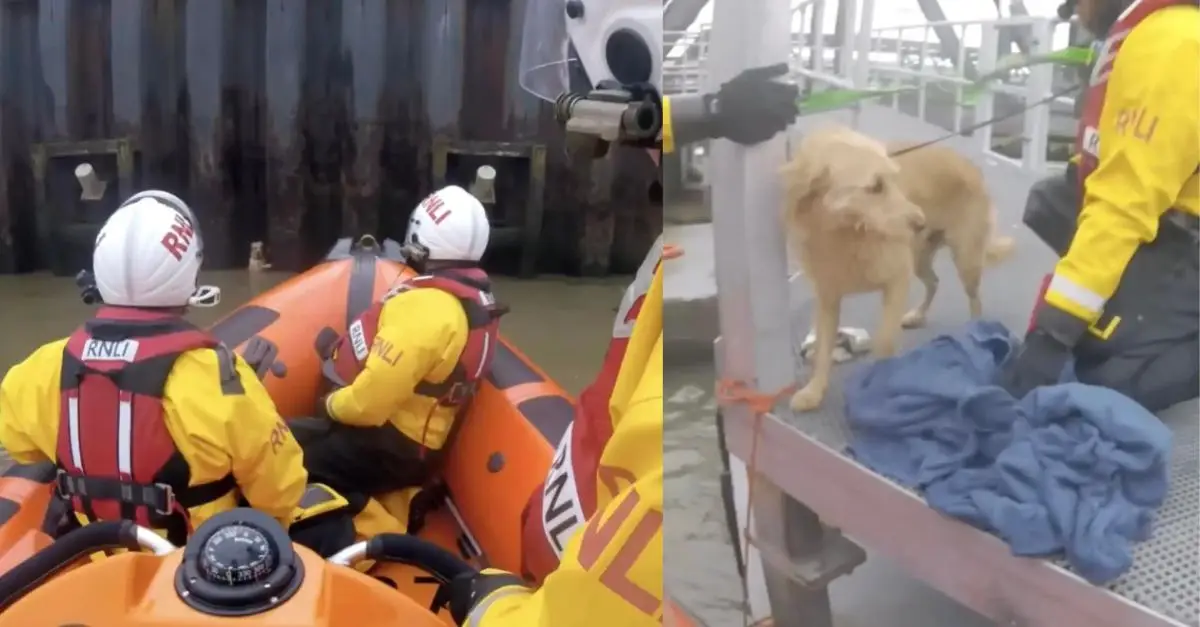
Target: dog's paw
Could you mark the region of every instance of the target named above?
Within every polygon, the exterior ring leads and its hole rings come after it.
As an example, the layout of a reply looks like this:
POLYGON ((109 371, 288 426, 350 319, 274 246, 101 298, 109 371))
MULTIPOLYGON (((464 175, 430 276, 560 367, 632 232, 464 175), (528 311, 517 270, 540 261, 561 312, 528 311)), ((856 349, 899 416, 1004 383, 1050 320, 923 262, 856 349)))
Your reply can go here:
POLYGON ((800 412, 807 412, 818 408, 822 403, 824 394, 823 390, 816 389, 810 384, 793 394, 790 402, 790 406, 793 411, 800 412))
POLYGON ((926 323, 926 315, 918 310, 912 310, 905 314, 901 321, 901 326, 906 329, 912 329, 924 327, 926 323))

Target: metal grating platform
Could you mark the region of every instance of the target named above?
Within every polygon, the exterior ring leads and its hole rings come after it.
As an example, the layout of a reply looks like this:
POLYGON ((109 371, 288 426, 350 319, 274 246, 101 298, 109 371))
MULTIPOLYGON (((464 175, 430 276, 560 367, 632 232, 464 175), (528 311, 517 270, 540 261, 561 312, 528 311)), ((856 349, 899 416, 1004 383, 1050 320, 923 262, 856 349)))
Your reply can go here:
MULTIPOLYGON (((1200 404, 1195 401, 1177 406, 1159 415, 1174 433, 1171 490, 1168 501, 1160 511, 1153 537, 1137 547, 1135 565, 1111 589, 1126 599, 1188 626, 1200 626, 1200 404)), ((985 168, 998 213, 998 229, 1017 238, 1018 253, 1006 264, 992 269, 984 278, 983 298, 985 316, 999 320, 1015 330, 1025 327, 1040 277, 1053 267, 1054 257, 1048 248, 1019 223, 1027 191, 1036 178, 1008 163, 990 163, 980 160, 979 165, 985 168)), ((960 327, 967 319, 967 304, 947 255, 941 255, 935 267, 942 280, 926 329, 905 332, 903 344, 909 347, 960 327)), ((842 413, 843 401, 839 381, 834 380, 822 411, 798 415, 783 410, 779 415, 791 425, 834 449, 843 450, 849 437, 842 413)), ((931 139, 941 134, 940 130, 884 108, 868 107, 853 126, 880 139, 931 139)), ((878 294, 851 298, 843 306, 843 324, 873 329, 879 309, 878 294)), ((813 300, 802 279, 792 287, 793 320, 799 323, 812 320, 813 300)), ((852 119, 845 114, 803 118, 798 132, 834 121, 851 125, 852 119)), ((960 147, 966 155, 978 154, 967 140, 957 138, 946 143, 960 147)), ((798 366, 797 381, 808 378, 804 367, 798 366)), ((809 329, 796 328, 797 342, 809 329)))

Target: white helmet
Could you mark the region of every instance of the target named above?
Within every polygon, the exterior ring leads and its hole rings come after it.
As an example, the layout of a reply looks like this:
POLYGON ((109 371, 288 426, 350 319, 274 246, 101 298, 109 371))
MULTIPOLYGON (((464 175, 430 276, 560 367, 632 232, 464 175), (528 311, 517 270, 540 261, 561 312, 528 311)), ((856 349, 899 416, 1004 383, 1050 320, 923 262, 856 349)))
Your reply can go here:
POLYGON ((571 67, 581 67, 593 87, 604 81, 615 81, 621 84, 650 83, 660 90, 664 47, 663 19, 664 3, 660 0, 529 0, 526 4, 519 67, 520 84, 525 90, 538 97, 552 102, 562 93, 571 91, 571 67))
POLYGON ((460 186, 447 186, 435 192, 423 200, 411 214, 405 239, 406 246, 416 249, 425 260, 440 261, 479 261, 486 250, 489 241, 490 227, 486 211, 480 201, 460 186))
POLYGON ((221 290, 212 286, 198 286, 197 281, 203 257, 203 243, 193 214, 187 204, 173 194, 158 190, 148 190, 137 194, 124 202, 107 220, 97 236, 93 256, 93 272, 96 286, 104 303, 110 305, 136 307, 156 307, 211 306, 219 303, 221 290))

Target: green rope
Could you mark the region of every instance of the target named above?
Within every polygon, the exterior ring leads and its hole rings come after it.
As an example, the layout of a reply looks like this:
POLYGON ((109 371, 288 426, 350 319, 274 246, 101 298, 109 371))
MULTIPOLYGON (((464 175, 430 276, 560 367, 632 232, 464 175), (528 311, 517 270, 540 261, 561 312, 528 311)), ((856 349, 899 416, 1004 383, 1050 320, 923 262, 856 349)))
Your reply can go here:
MULTIPOLYGON (((969 85, 962 87, 962 106, 971 106, 977 103, 978 99, 990 89, 994 81, 1004 78, 1013 70, 1048 64, 1070 67, 1088 66, 1092 61, 1092 50, 1087 47, 1071 47, 1039 55, 1012 55, 997 62, 997 69, 978 78, 969 85)), ((841 110, 862 102, 907 92, 919 91, 920 85, 904 85, 890 88, 861 90, 851 89, 833 89, 820 91, 797 100, 797 107, 803 115, 841 110)), ((936 84, 934 86, 948 91, 957 92, 957 88, 936 84)))

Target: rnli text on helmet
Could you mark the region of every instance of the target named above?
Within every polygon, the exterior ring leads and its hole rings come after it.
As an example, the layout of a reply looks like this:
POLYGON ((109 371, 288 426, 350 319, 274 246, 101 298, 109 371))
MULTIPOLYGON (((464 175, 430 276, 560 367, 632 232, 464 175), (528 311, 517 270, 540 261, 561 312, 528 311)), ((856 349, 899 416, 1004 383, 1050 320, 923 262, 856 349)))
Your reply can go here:
POLYGON ((188 252, 194 239, 195 232, 193 227, 182 214, 176 213, 173 224, 161 240, 162 245, 177 261, 181 261, 184 254, 188 252))
POLYGON ((421 204, 426 213, 433 221, 435 225, 440 225, 452 212, 445 204, 444 200, 437 194, 433 194, 425 199, 421 204))

